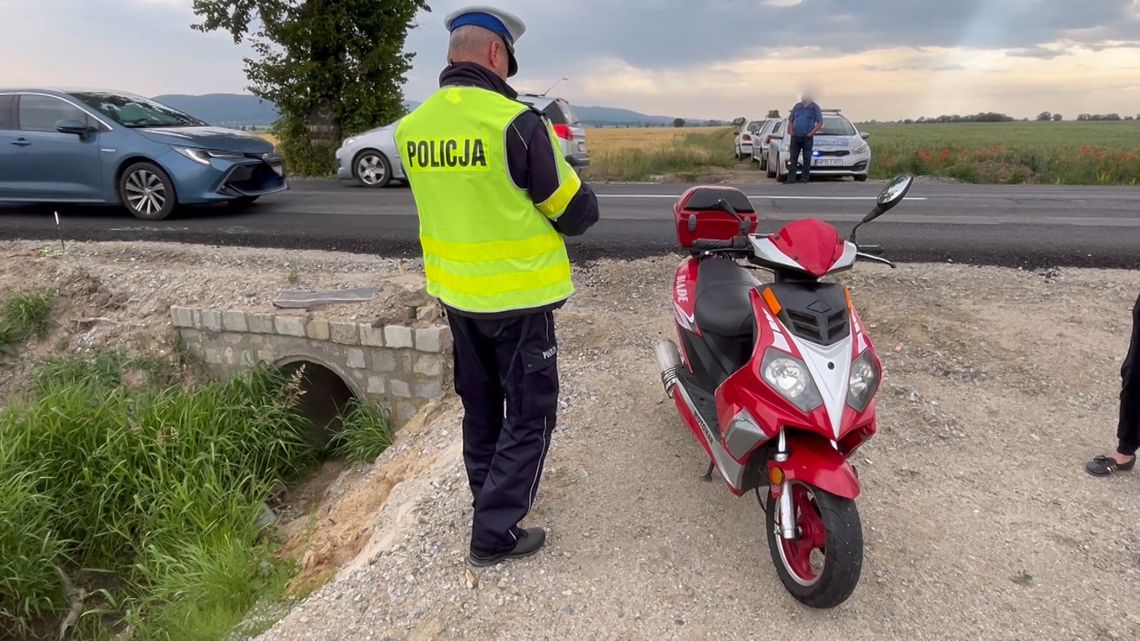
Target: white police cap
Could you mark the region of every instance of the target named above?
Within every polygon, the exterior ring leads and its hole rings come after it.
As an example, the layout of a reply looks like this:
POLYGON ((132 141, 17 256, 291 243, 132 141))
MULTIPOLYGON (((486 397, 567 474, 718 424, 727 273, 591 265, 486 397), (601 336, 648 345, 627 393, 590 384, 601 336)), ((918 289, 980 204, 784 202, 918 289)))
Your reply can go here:
POLYGON ((522 37, 526 30, 526 25, 523 20, 511 13, 503 10, 481 5, 476 5, 457 10, 445 17, 445 25, 449 32, 463 26, 477 26, 491 31, 500 37, 507 46, 510 60, 509 76, 516 75, 518 66, 515 56, 515 43, 522 37))

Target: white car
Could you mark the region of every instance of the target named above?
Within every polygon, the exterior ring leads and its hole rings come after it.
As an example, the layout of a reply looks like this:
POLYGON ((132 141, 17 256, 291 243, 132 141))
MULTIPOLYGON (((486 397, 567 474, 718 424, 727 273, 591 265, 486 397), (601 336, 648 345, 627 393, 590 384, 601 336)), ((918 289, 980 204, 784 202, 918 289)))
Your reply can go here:
MULTIPOLYGON (((851 177, 858 182, 867 181, 871 162, 871 149, 867 141, 869 133, 859 132, 855 126, 837 110, 823 110, 824 128, 815 136, 811 171, 812 176, 851 177)), ((768 151, 767 174, 781 182, 787 181, 790 161, 790 137, 787 133, 789 122, 786 118, 776 128, 768 151)))
POLYGON ((517 100, 529 105, 542 113, 545 118, 550 121, 561 144, 563 156, 580 173, 589 166, 590 161, 587 149, 586 133, 567 100, 532 94, 520 94, 517 100))
MULTIPOLYGON (((388 186, 394 180, 403 181, 407 180, 397 149, 394 137, 399 120, 389 125, 370 130, 346 139, 336 153, 338 177, 343 180, 355 180, 365 187, 382 188, 388 186)), ((552 124, 561 144, 563 155, 579 173, 589 165, 585 130, 581 128, 569 104, 563 99, 530 94, 519 95, 518 100, 539 110, 552 124)))
POLYGON ((336 152, 338 178, 346 180, 355 180, 365 187, 380 188, 386 187, 394 180, 406 181, 406 176, 398 154, 394 136, 399 120, 389 125, 371 130, 348 138, 336 152))
POLYGON ((757 121, 750 121, 741 126, 734 139, 734 151, 736 160, 743 160, 752 156, 753 152, 753 142, 766 123, 765 119, 757 121))
POLYGON ((759 163, 761 171, 767 168, 767 159, 769 147, 771 143, 773 134, 781 121, 777 118, 771 118, 766 120, 764 125, 761 129, 758 134, 753 135, 752 157, 752 161, 759 163))

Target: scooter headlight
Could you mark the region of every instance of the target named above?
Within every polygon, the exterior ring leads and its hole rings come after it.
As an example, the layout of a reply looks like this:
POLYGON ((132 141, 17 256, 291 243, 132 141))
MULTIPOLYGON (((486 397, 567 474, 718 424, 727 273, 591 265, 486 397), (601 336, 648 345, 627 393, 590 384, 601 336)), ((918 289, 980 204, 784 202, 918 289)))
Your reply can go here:
POLYGON ((881 377, 881 373, 872 355, 871 350, 867 349, 859 356, 853 364, 849 379, 847 404, 859 412, 864 412, 877 391, 881 377))
POLYGON ((771 348, 765 355, 761 368, 763 378, 775 391, 806 414, 823 405, 823 400, 807 367, 804 362, 792 356, 771 348))

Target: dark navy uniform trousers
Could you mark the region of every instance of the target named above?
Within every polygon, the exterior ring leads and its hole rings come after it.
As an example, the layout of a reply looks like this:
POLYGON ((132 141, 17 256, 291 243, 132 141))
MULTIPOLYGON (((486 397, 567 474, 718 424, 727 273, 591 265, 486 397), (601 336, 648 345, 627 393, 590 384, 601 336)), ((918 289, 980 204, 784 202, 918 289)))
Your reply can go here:
POLYGON ((1139 297, 1133 311, 1133 325, 1130 348, 1122 368, 1123 387, 1121 399, 1118 434, 1119 443, 1118 452, 1125 455, 1135 455, 1140 448, 1140 299, 1139 297))
POLYGON ((464 405, 463 431, 465 465, 475 505, 470 549, 479 556, 490 556, 511 549, 517 540, 518 524, 529 512, 534 501, 556 421, 559 388, 555 331, 553 313, 549 311, 492 319, 468 317, 449 309, 447 314, 454 338, 455 388, 464 405))

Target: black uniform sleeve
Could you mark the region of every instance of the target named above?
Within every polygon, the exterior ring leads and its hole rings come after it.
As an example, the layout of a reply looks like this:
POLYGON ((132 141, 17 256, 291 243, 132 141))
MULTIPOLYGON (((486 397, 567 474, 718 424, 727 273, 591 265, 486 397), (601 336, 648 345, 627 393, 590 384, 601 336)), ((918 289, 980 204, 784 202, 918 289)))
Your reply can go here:
MULTIPOLYGON (((518 116, 508 129, 507 150, 507 160, 512 178, 516 185, 527 191, 532 201, 537 204, 546 203, 563 187, 558 167, 556 153, 542 118, 534 110, 527 110, 518 116)), ((556 230, 567 236, 581 235, 600 219, 597 197, 589 186, 582 183, 567 205, 564 211, 550 219, 556 230)))

